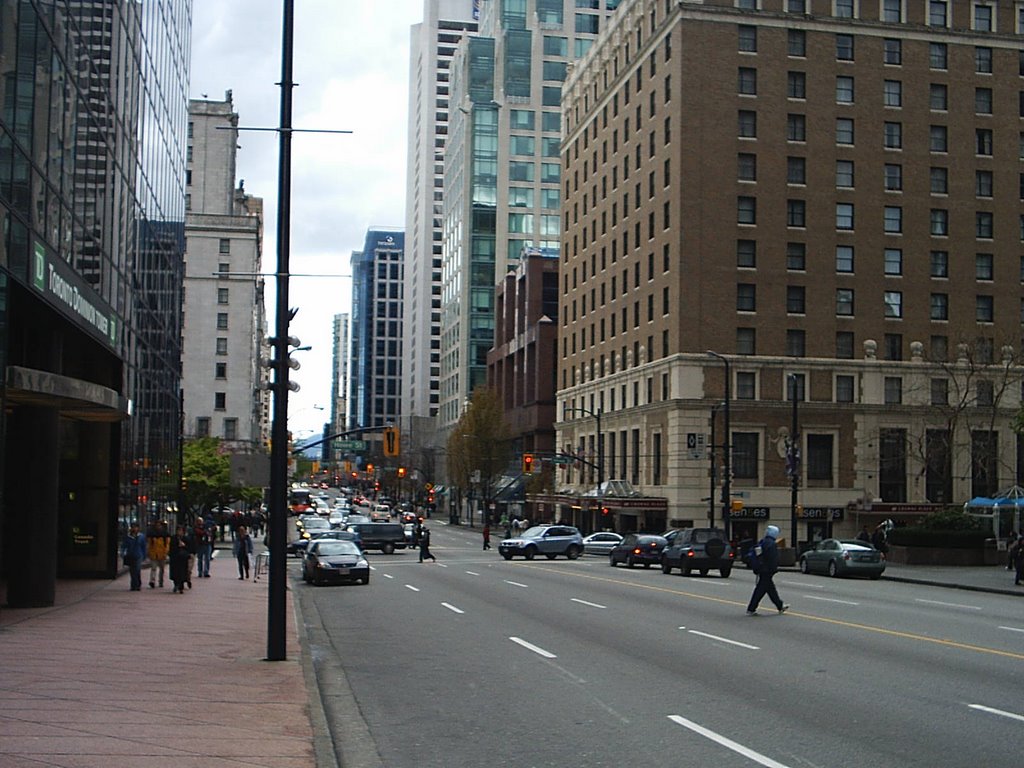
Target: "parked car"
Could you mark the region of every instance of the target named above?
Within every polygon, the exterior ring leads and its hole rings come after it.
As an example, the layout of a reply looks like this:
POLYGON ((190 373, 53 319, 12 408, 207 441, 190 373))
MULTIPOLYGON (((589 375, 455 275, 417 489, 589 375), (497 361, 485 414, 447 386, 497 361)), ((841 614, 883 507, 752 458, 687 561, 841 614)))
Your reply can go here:
POLYGON ((385 554, 391 554, 397 549, 406 549, 407 543, 403 526, 398 523, 384 523, 380 522, 352 523, 351 519, 345 530, 356 532, 361 536, 363 550, 379 549, 385 554))
POLYGON ((722 530, 717 528, 684 528, 679 530, 662 554, 661 564, 663 573, 668 574, 675 568, 679 568, 684 575, 688 575, 695 569, 704 577, 712 570, 718 570, 722 578, 728 578, 735 562, 735 552, 722 530))
POLYGON ((660 535, 640 534, 632 533, 626 535, 620 542, 609 551, 609 565, 614 567, 619 563, 625 563, 630 569, 641 563, 646 569, 652 565, 661 563, 662 553, 667 543, 666 539, 660 535))
POLYGON ((591 534, 583 539, 584 553, 607 556, 612 548, 622 541, 623 537, 619 534, 612 532, 605 531, 591 534))
POLYGON ((310 544, 323 539, 352 541, 361 547, 361 541, 358 533, 348 531, 333 529, 319 530, 313 533, 308 539, 304 538, 299 538, 288 543, 287 550, 288 554, 295 554, 301 556, 305 555, 310 544))
POLYGON ((857 575, 866 576, 874 580, 880 578, 886 567, 885 555, 869 543, 858 540, 825 539, 816 544, 814 548, 803 553, 798 561, 802 573, 826 573, 832 577, 857 575))
POLYGON ((576 559, 583 553, 583 539, 578 529, 572 526, 554 525, 532 526, 517 537, 502 540, 499 545, 499 552, 507 561, 518 554, 531 561, 539 554, 543 554, 549 559, 553 559, 559 555, 564 555, 570 559, 576 559))
POLYGON ((324 539, 314 542, 303 563, 303 579, 315 585, 328 583, 359 582, 365 585, 369 583, 370 572, 369 565, 361 549, 354 542, 324 539))

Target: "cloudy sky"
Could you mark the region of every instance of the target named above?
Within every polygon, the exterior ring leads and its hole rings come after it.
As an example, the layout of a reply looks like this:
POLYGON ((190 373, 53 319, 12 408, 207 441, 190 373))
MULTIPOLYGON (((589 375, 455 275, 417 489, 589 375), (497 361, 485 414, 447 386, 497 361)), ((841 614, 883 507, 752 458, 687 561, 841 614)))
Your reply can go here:
MULTIPOLYGON (((299 310, 290 331, 313 350, 297 354, 303 367, 292 375, 302 388, 289 399, 289 426, 298 438, 320 430, 330 411, 331 321, 334 314, 349 311, 351 303, 350 252, 361 249, 366 231, 371 226, 404 227, 406 140, 410 27, 423 19, 423 0, 295 0, 293 126, 297 129, 352 130, 353 134, 295 134, 292 149, 291 242, 289 304, 299 310)), ((242 126, 277 127, 280 114, 282 0, 194 0, 190 97, 222 100, 229 89, 242 126)), ((248 193, 265 199, 264 274, 276 269, 277 178, 278 142, 275 132, 242 132, 239 143, 238 174, 248 193)), ((267 282, 270 336, 274 327, 273 279, 267 282)))

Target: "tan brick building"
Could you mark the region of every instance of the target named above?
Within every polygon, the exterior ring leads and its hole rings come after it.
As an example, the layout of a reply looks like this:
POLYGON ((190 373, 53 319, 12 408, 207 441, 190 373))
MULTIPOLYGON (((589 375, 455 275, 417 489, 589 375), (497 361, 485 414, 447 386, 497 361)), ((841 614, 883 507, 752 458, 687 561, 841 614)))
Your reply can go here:
MULTIPOLYGON (((564 91, 563 212, 558 388, 559 446, 602 458, 606 477, 627 479, 645 494, 667 496, 670 520, 721 518, 720 488, 709 479, 709 421, 715 409, 719 467, 731 443, 731 492, 739 492, 747 510, 733 522, 745 534, 770 518, 790 537, 792 485, 785 469, 795 410, 800 454, 797 501, 808 517, 796 530, 800 539, 823 534, 825 517, 840 520, 839 532, 912 510, 884 504, 962 503, 974 495, 994 493, 1021 477, 1021 447, 1009 424, 1020 405, 1024 208, 1024 54, 1021 50, 1024 3, 873 0, 743 0, 694 3, 671 0, 627 0, 566 82, 564 91), (723 436, 725 374, 729 374, 730 439, 723 436), (603 440, 599 449, 595 419, 586 412, 601 412, 603 440)), ((566 481, 583 489, 594 478, 570 471, 566 481)))

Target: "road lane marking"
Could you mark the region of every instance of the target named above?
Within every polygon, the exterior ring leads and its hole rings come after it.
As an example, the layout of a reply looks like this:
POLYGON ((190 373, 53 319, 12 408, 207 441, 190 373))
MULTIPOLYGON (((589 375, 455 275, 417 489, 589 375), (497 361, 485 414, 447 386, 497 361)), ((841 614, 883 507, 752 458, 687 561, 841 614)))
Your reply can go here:
POLYGON ((668 718, 674 722, 751 760, 767 768, 788 768, 787 766, 757 752, 726 737, 678 715, 669 715, 668 718))
POLYGON ((557 658, 557 656, 549 652, 520 638, 512 636, 508 638, 523 647, 546 658, 551 659, 557 658))
POLYGON ((446 602, 442 602, 442 606, 455 613, 460 614, 464 614, 464 611, 446 602))
POLYGON ((945 607, 951 607, 972 610, 982 610, 981 606, 976 606, 939 601, 916 598, 915 602, 944 606, 945 607))
MULTIPOLYGON (((993 648, 877 626, 860 623, 842 619, 820 616, 788 610, 787 615, 821 623, 892 637, 937 645, 950 648, 1024 661, 1024 653, 993 648)), ((597 581, 641 590, 659 592, 737 608, 746 608, 746 601, 741 602, 726 598, 644 583, 584 573, 572 570, 550 568, 543 565, 534 565, 535 569, 578 579, 597 581)))
POLYGON ((528 588, 528 585, 521 583, 513 581, 507 580, 505 580, 505 583, 515 586, 523 588, 528 588))
POLYGON ((1024 628, 1019 628, 1004 626, 1000 626, 997 628, 1004 630, 1015 632, 1020 632, 1024 633, 1024 628))
POLYGON ((465 573, 476 576, 480 575, 479 573, 467 570, 465 573))
POLYGON ((449 566, 443 563, 440 563, 435 561, 435 564, 439 567, 445 568, 449 567, 449 566))
POLYGON ((807 595, 802 595, 803 598, 808 599, 842 604, 854 606, 860 606, 859 602, 850 601, 832 598, 828 598, 819 596, 807 595))
POLYGON ((824 585, 808 584, 802 582, 798 582, 786 580, 781 580, 777 583, 781 584, 799 587, 805 589, 825 589, 824 585))
POLYGON ((571 598, 571 601, 592 607, 603 609, 607 608, 607 606, 591 602, 577 598, 571 598))
POLYGON ((412 590, 410 591, 418 592, 420 591, 417 587, 407 584, 403 586, 407 587, 406 588, 412 590))
POLYGON ((385 578, 392 579, 394 578, 394 576, 390 574, 386 573, 382 574, 385 578))
POLYGON ((741 647, 752 650, 760 650, 759 646, 756 646, 715 635, 695 630, 687 630, 689 633, 717 641, 741 647))
POLYGON ((977 704, 969 704, 967 707, 980 711, 1024 722, 1024 715, 1017 714, 977 704))

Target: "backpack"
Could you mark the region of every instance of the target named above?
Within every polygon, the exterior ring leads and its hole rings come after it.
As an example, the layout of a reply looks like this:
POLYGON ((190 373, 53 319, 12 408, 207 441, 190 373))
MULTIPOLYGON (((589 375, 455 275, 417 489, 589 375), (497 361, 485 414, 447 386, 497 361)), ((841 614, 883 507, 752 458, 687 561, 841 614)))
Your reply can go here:
POLYGON ((746 565, 755 573, 759 570, 761 563, 757 550, 760 545, 759 541, 758 543, 752 544, 743 554, 741 558, 746 565))

